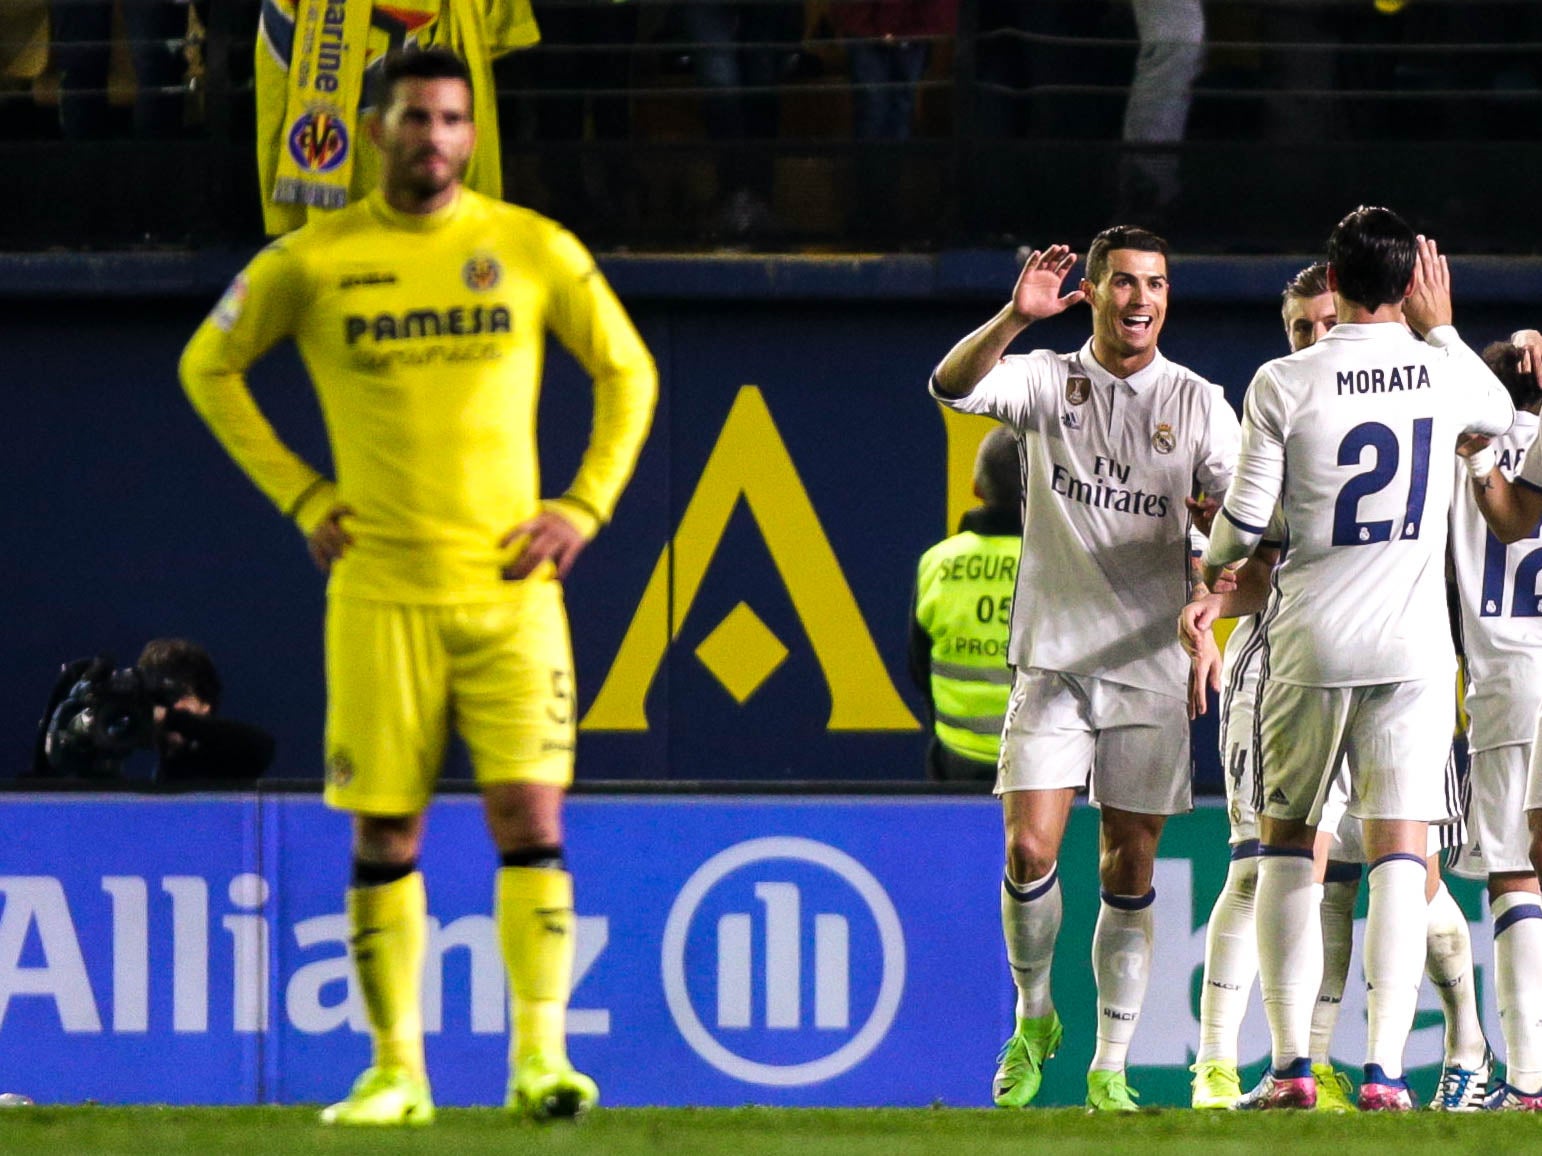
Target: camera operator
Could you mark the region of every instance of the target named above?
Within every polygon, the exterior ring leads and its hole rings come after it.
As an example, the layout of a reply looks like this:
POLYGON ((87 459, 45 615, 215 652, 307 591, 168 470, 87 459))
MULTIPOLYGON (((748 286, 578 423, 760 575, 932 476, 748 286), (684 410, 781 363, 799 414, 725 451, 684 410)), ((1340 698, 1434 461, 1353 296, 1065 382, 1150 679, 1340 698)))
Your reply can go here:
POLYGON ((259 777, 273 761, 274 739, 257 726, 217 717, 223 686, 210 656, 200 645, 183 639, 165 638, 147 642, 135 665, 152 685, 179 688, 184 692, 169 705, 154 707, 154 744, 159 757, 159 780, 163 782, 196 779, 243 779, 259 777))
POLYGON ((42 720, 33 759, 32 774, 93 779, 150 778, 161 784, 252 779, 262 774, 273 760, 274 740, 264 731, 247 723, 216 717, 223 688, 213 661, 202 647, 184 639, 168 638, 148 642, 134 667, 117 669, 106 654, 65 664, 61 669, 42 720), (123 763, 137 749, 155 750, 158 760, 152 775, 123 775, 123 763))

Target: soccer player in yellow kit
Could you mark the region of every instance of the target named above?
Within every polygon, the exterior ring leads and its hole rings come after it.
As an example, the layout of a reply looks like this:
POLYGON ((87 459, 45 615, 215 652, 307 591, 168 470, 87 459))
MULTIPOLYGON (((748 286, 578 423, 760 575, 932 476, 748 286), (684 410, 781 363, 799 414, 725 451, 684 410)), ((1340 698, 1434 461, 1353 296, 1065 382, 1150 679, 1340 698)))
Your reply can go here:
POLYGON ((576 706, 561 580, 616 503, 646 436, 658 387, 653 359, 582 244, 550 220, 460 187, 474 139, 470 85, 464 62, 445 51, 422 51, 387 58, 371 137, 381 153, 381 187, 367 198, 272 243, 238 277, 184 351, 180 375, 194 406, 238 464, 301 530, 318 565, 330 574, 326 628, 326 803, 353 814, 353 876, 347 898, 354 958, 373 1033, 373 1060, 345 1100, 322 1111, 324 1123, 427 1124, 434 1114, 423 1054, 418 978, 426 939, 426 898, 417 864, 424 820, 452 723, 467 743, 498 853, 495 914, 510 981, 513 1024, 508 1107, 539 1117, 576 1114, 596 1102, 597 1090, 566 1058, 565 1023, 574 941, 572 884, 563 861, 561 806, 573 769, 576 706), (578 474, 562 496, 541 502, 534 425, 547 329, 575 355, 594 379, 594 426, 578 474), (282 444, 257 409, 243 377, 247 368, 283 338, 294 338, 318 392, 338 475, 329 481, 282 444))

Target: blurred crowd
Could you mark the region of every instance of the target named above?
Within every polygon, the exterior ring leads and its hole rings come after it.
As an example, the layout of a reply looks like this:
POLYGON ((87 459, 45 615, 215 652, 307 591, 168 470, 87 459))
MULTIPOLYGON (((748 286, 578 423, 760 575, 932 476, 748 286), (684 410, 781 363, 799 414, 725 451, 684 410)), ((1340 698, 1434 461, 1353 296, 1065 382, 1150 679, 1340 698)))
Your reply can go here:
MULTIPOLYGON (((1536 103, 1506 98, 1478 109, 1461 101, 1421 106, 1409 102, 1458 92, 1535 97, 1542 85, 1542 4, 1506 0, 533 0, 541 43, 495 62, 506 195, 559 217, 600 244, 621 242, 642 221, 678 221, 680 237, 730 245, 776 232, 779 216, 838 218, 830 228, 855 240, 910 231, 922 246, 935 226, 936 189, 954 184, 965 201, 987 195, 991 175, 958 160, 997 143, 1095 141, 1119 146, 1115 216, 1157 226, 1182 192, 1181 146, 1188 142, 1430 139, 1527 139, 1536 103)), ((0 13, 0 140, 248 139, 259 0, 4 0, 0 13)))

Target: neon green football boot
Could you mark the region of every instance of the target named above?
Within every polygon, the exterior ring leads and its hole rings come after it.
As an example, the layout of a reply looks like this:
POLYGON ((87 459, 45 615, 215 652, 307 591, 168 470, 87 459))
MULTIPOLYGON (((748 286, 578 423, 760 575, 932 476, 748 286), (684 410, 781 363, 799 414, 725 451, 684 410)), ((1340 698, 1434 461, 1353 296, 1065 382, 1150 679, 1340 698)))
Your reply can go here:
POLYGON ((427 1080, 402 1068, 390 1067, 370 1067, 357 1078, 347 1098, 322 1110, 320 1120, 322 1124, 355 1126, 426 1125, 433 1123, 435 1110, 427 1080))
POLYGON ((1054 1055, 1062 1039, 1063 1031, 1058 1014, 1052 1011, 1047 1016, 1018 1020, 1017 1030, 1001 1049, 992 1086, 993 1100, 998 1107, 1019 1108, 1028 1106, 1036 1096, 1041 1084, 1043 1063, 1054 1055))
POLYGON ((574 1118, 591 1109, 598 1101, 598 1087, 592 1079, 576 1070, 564 1059, 559 1063, 550 1061, 540 1056, 534 1056, 520 1062, 510 1082, 505 1107, 513 1113, 539 1120, 574 1118))
POLYGON ((1220 1060, 1198 1061, 1188 1069, 1195 1074, 1192 1082, 1191 1107, 1195 1110, 1233 1110, 1242 1094, 1239 1074, 1236 1065, 1220 1060))
POLYGON ((1128 1087, 1125 1071, 1090 1070, 1087 1076, 1088 1093, 1086 1103, 1087 1112, 1136 1112, 1140 1110, 1134 1101, 1139 1094, 1128 1087))
POLYGON ((1359 1110, 1351 1097, 1353 1088, 1350 1078, 1344 1073, 1337 1070, 1330 1064, 1312 1064, 1312 1071, 1317 1083, 1317 1100, 1315 1106, 1315 1111, 1342 1113, 1351 1113, 1359 1110))

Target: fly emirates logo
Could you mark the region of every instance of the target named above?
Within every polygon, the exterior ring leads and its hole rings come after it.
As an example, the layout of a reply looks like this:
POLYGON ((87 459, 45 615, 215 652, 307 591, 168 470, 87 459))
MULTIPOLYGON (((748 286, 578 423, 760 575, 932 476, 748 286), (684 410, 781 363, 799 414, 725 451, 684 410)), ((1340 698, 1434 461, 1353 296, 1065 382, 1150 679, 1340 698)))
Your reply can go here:
POLYGON ((1068 501, 1096 508, 1158 519, 1165 518, 1169 513, 1170 501, 1167 495, 1154 494, 1129 486, 1130 466, 1121 464, 1109 457, 1098 455, 1094 457, 1094 478, 1086 481, 1058 463, 1051 465, 1051 490, 1068 501))

